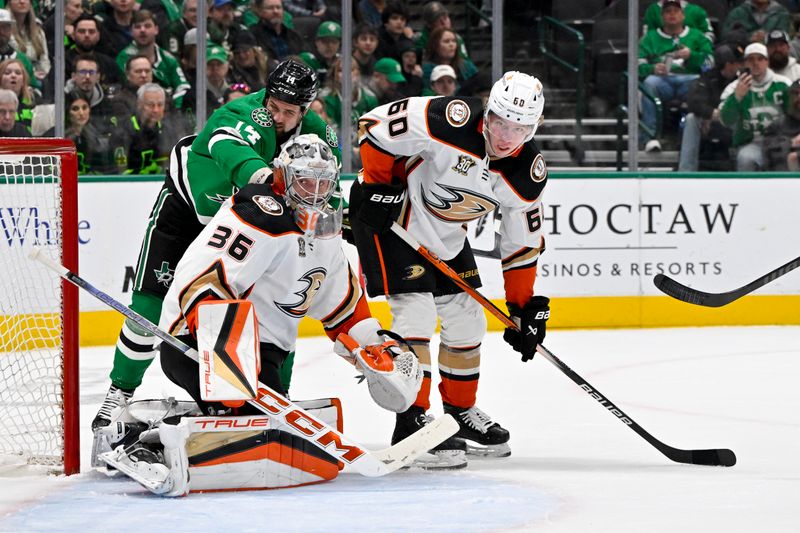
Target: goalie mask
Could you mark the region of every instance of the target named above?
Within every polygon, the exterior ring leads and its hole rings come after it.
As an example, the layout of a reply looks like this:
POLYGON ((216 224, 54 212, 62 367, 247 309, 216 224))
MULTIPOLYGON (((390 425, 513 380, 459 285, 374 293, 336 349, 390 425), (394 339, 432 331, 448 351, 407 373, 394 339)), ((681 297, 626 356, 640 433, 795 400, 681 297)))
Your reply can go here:
POLYGON ((294 137, 284 144, 278 158, 273 161, 273 168, 278 172, 278 187, 283 186, 283 194, 288 204, 292 207, 295 221, 304 232, 307 238, 332 238, 340 233, 342 220, 342 201, 341 194, 338 190, 338 163, 329 146, 315 134, 305 134, 294 137))
POLYGON ((531 140, 541 122, 544 105, 543 87, 541 82, 535 77, 516 71, 508 71, 492 87, 484 113, 484 136, 489 144, 501 138, 518 142, 517 147, 531 140))

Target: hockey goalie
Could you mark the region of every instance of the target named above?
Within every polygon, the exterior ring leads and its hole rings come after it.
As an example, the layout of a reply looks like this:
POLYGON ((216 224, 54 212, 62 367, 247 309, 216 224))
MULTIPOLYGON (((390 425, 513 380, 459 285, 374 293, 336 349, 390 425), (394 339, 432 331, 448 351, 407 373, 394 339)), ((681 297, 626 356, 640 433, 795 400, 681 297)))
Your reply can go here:
MULTIPOLYGON (((194 402, 155 401, 135 402, 116 409, 110 425, 96 437, 94 455, 104 463, 128 475, 156 494, 176 497, 196 491, 291 487, 335 479, 343 464, 309 439, 298 421, 278 421, 254 407, 252 401, 268 389, 285 396, 278 370, 283 360, 295 347, 299 322, 306 315, 320 320, 334 344, 334 351, 364 374, 372 400, 389 411, 402 412, 412 404, 422 383, 422 373, 415 353, 401 350, 396 334, 385 330, 370 315, 365 297, 342 251, 340 198, 336 198, 338 167, 328 145, 315 135, 301 135, 286 144, 273 165, 275 178, 271 183, 248 185, 228 200, 189 248, 178 265, 161 314, 159 327, 198 351, 196 361, 166 342, 160 345, 162 368, 169 379, 187 391, 194 402)), ((295 403, 341 432, 341 405, 335 398, 295 403)))

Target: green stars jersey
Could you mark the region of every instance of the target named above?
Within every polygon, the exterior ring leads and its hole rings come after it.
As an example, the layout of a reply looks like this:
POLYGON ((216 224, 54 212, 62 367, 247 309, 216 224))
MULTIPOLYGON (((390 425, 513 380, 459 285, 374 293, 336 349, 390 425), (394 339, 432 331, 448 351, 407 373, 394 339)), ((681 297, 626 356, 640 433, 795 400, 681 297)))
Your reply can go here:
MULTIPOLYGON (((215 111, 204 128, 199 134, 182 139, 175 147, 175 153, 170 162, 169 178, 178 193, 186 203, 194 208, 200 223, 205 224, 214 216, 225 199, 247 184, 256 171, 270 165, 281 149, 272 118, 266 107, 266 88, 256 93, 234 100, 215 111)), ((308 111, 295 134, 315 134, 328 143, 339 161, 341 156, 335 131, 312 111, 308 111)))
POLYGON ((739 79, 735 80, 726 87, 721 95, 720 110, 720 117, 723 124, 733 130, 733 146, 737 147, 755 141, 762 140, 765 132, 770 125, 783 117, 788 105, 788 87, 793 83, 789 79, 774 73, 772 70, 768 70, 763 79, 758 84, 754 81, 750 89, 740 101, 736 99, 735 92, 739 79))

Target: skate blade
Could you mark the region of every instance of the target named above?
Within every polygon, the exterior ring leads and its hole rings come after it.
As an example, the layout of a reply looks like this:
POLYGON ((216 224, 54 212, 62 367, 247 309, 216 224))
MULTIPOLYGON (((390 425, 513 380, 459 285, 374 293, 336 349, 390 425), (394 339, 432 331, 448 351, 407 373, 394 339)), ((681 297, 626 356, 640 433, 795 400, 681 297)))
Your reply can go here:
POLYGON ((468 464, 464 451, 460 450, 442 450, 440 451, 428 452, 419 457, 408 466, 403 468, 409 468, 427 470, 454 470, 466 468, 468 464))
POLYGON ((487 458, 503 458, 511 455, 511 451, 509 445, 506 443, 494 445, 484 446, 465 440, 467 447, 466 455, 487 458))
POLYGON ((102 427, 93 431, 93 442, 90 463, 93 468, 98 468, 98 469, 106 467, 106 463, 100 460, 99 456, 112 450, 109 440, 107 431, 106 433, 102 427))
POLYGON ((116 469, 139 483, 154 494, 163 495, 173 489, 173 485, 172 480, 169 475, 169 470, 165 465, 131 461, 121 447, 116 450, 99 455, 99 459, 109 466, 116 469))

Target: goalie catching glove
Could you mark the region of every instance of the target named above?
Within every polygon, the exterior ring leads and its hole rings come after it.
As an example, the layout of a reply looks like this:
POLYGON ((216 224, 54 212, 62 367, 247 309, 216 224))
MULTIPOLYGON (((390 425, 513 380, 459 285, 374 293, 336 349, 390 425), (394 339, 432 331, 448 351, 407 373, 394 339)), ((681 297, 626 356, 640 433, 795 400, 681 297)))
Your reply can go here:
POLYGON ((530 361, 535 355, 537 346, 544 341, 546 333, 546 323, 550 315, 549 298, 542 296, 535 296, 522 308, 512 303, 507 304, 511 317, 518 326, 518 330, 506 328, 502 338, 511 345, 514 350, 522 354, 522 362, 530 361))
MULTIPOLYGON (((406 411, 414 401, 422 383, 422 371, 416 356, 412 352, 402 351, 396 340, 387 340, 379 344, 369 344, 363 347, 350 335, 342 333, 338 336, 334 347, 334 351, 355 366, 363 375, 367 382, 370 394, 375 402, 383 408, 397 413, 406 411)), ((378 330, 379 335, 389 333, 385 330, 378 330)))

